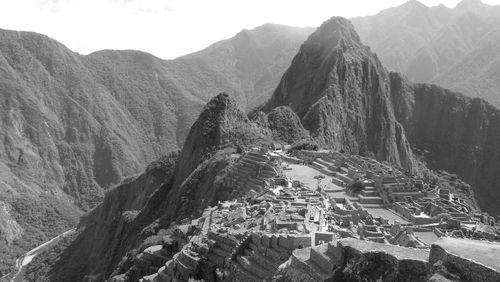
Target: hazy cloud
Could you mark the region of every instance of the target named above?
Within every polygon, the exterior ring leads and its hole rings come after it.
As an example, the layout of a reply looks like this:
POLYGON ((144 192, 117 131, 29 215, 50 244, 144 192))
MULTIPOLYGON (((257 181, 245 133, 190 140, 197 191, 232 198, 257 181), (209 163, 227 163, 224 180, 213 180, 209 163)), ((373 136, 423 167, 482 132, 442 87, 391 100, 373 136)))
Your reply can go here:
POLYGON ((49 11, 54 13, 59 12, 61 11, 61 7, 62 1, 60 0, 42 0, 38 2, 38 6, 40 9, 49 11))
MULTIPOLYGON (((162 58, 172 58, 201 49, 216 41, 228 38, 245 28, 250 29, 268 22, 299 26, 318 26, 324 21, 333 16, 351 17, 374 14, 382 9, 403 4, 405 0, 270 0, 135 0, 0 0, 0 28, 34 31, 45 34, 61 42, 73 50, 84 54, 103 49, 136 49, 148 52, 162 58)), ((420 0, 427 5, 436 5, 443 3, 451 8, 461 0, 420 0)), ((486 3, 500 4, 500 0, 482 0, 486 3)))

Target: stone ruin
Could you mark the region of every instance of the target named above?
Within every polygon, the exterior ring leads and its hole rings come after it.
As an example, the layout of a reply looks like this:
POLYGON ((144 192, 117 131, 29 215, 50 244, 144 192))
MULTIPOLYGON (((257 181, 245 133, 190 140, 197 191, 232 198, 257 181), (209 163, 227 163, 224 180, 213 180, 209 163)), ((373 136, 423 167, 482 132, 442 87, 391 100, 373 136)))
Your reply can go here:
MULTIPOLYGON (((201 217, 179 226, 172 227, 174 241, 148 248, 138 255, 127 277, 142 277, 140 281, 186 281, 190 279, 200 279, 211 281, 371 281, 379 280, 388 281, 500 281, 500 244, 494 243, 498 238, 488 216, 474 211, 463 202, 442 190, 434 198, 428 193, 429 185, 376 161, 361 157, 329 152, 316 153, 310 166, 332 179, 332 183, 350 183, 356 179, 366 184, 357 195, 349 194, 346 188, 315 190, 281 174, 281 161, 262 150, 253 150, 240 157, 228 180, 228 184, 254 191, 247 196, 206 209, 201 217), (387 210, 407 221, 401 222, 371 214, 374 208, 387 210), (487 231, 492 236, 485 236, 481 230, 487 231), (466 232, 473 225, 474 232, 466 232), (440 219, 443 212, 449 215, 440 219)), ((123 274, 118 274, 110 281, 128 281, 123 274)), ((298 157, 284 156, 286 162, 294 161, 298 157)))
POLYGON ((252 190, 256 191, 260 191, 263 187, 271 185, 274 178, 276 178, 279 174, 278 166, 273 163, 277 161, 274 156, 267 152, 258 149, 254 149, 244 154, 244 155, 238 160, 226 181, 226 186, 230 187, 234 187, 239 190, 248 191, 252 190))

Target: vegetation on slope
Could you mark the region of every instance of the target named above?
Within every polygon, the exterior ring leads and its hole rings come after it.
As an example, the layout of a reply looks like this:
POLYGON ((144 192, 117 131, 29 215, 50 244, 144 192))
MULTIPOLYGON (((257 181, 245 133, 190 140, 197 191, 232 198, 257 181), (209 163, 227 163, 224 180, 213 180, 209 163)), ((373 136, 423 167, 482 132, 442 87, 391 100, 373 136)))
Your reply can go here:
MULTIPOLYGON (((177 150, 183 143, 204 104, 217 93, 224 90, 233 94, 241 106, 250 107, 267 99, 300 44, 313 29, 267 25, 249 31, 245 30, 233 38, 219 42, 200 52, 174 60, 165 61, 140 51, 100 51, 84 56, 73 52, 60 43, 40 34, 0 30, 0 107, 0 180, 7 184, 1 187, 0 201, 8 202, 4 196, 8 194, 14 198, 30 197, 36 201, 49 201, 44 197, 37 197, 43 193, 50 193, 60 196, 60 205, 74 205, 73 209, 87 211, 98 205, 103 199, 105 192, 124 179, 142 171, 146 164, 173 150, 177 150)), ((13 264, 15 255, 28 249, 9 246, 4 248, 5 259, 0 261, 0 269, 13 264)), ((235 138, 248 138, 246 130, 234 130, 235 138)), ((51 203, 33 203, 33 207, 52 204, 51 203)), ((39 234, 41 241, 50 234, 39 234)), ((31 241, 28 237, 19 241, 31 241)))
POLYGON ((80 213, 71 206, 62 204, 59 200, 48 194, 41 194, 38 198, 34 198, 30 195, 23 195, 23 197, 15 198, 10 204, 12 208, 12 214, 15 219, 24 230, 24 236, 7 245, 4 241, 0 241, 0 255, 2 263, 0 270, 0 276, 5 275, 11 271, 17 258, 21 257, 26 251, 32 249, 75 226, 78 220, 80 213))
POLYGON ((291 108, 282 106, 276 108, 269 112, 267 116, 267 125, 266 127, 270 129, 275 140, 282 141, 291 144, 300 140, 305 140, 310 139, 309 133, 304 129, 301 122, 299 118, 291 108))
POLYGON ((28 264, 24 278, 28 281, 33 282, 50 281, 54 281, 49 279, 50 275, 49 272, 52 266, 54 261, 60 260, 60 255, 63 253, 64 249, 68 247, 77 235, 76 232, 72 234, 63 238, 55 244, 38 255, 28 264))

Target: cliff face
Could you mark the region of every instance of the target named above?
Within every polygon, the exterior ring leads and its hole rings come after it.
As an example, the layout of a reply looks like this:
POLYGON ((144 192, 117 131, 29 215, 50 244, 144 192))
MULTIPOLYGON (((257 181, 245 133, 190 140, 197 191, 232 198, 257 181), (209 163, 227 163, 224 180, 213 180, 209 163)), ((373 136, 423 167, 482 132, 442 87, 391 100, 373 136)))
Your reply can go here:
POLYGON ((351 23, 344 19, 332 18, 321 26, 301 47, 299 52, 293 60, 269 102, 262 108, 266 112, 278 106, 286 105, 293 109, 302 121, 303 125, 320 144, 336 149, 343 149, 356 154, 371 154, 380 159, 385 159, 409 169, 414 167, 412 154, 402 128, 395 118, 390 97, 388 74, 376 57, 368 48, 362 45, 351 23))
POLYGON ((232 165, 231 150, 239 145, 253 145, 268 141, 267 132, 248 120, 246 116, 236 105, 236 101, 225 94, 220 94, 212 99, 205 107, 191 129, 182 151, 178 156, 174 155, 150 166, 144 173, 128 183, 122 184, 106 195, 104 202, 92 211, 80 224, 80 233, 55 264, 51 273, 51 279, 62 281, 78 281, 87 275, 94 275, 101 280, 107 278, 117 266, 125 255, 139 246, 147 237, 157 233, 159 229, 165 229, 174 221, 200 215, 207 206, 214 205, 220 200, 226 199, 230 195, 225 188, 223 179, 228 167, 232 165))
MULTIPOLYGON (((481 99, 472 99, 433 85, 418 84, 405 89, 406 93, 401 97, 401 92, 394 95, 396 99, 405 98, 405 105, 398 104, 401 114, 398 118, 405 128, 406 135, 413 146, 420 151, 425 151, 424 158, 432 169, 441 169, 455 173, 473 186, 478 205, 484 210, 495 214, 499 214, 500 178, 500 146, 500 111, 481 99)), ((402 80, 393 73, 393 80, 402 80)))
POLYGON ((178 155, 172 154, 149 165, 144 173, 126 182, 107 192, 103 202, 96 207, 87 215, 81 219, 78 229, 79 233, 74 240, 54 264, 54 269, 50 279, 54 281, 80 281, 86 275, 92 273, 101 273, 113 267, 133 244, 133 240, 139 236, 140 230, 134 232, 130 230, 135 230, 133 223, 141 209, 147 204, 151 195, 164 184, 172 179, 178 155))
POLYGON ((498 182, 500 164, 498 143, 500 145, 499 110, 482 100, 469 98, 434 85, 413 84, 397 73, 389 73, 369 49, 361 44, 351 24, 346 19, 332 18, 326 22, 303 44, 270 100, 261 110, 268 112, 278 106, 287 105, 296 112, 305 128, 318 143, 337 149, 343 149, 350 152, 372 155, 377 159, 389 161, 408 169, 414 169, 415 159, 410 143, 433 169, 442 169, 456 174, 472 184, 478 202, 481 208, 494 214, 499 214, 500 199, 491 195, 500 195, 500 186, 498 182))

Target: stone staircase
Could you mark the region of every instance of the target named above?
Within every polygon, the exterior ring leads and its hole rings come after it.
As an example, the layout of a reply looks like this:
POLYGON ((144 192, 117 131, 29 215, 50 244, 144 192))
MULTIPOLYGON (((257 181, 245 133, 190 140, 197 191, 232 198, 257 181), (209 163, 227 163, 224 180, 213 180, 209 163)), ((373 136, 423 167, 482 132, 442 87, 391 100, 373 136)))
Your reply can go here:
POLYGON ((378 197, 379 195, 379 194, 375 188, 370 188, 366 187, 361 191, 360 195, 362 195, 366 197, 378 197))
POLYGON ((358 195, 359 203, 364 207, 382 207, 384 204, 383 200, 376 189, 372 187, 365 187, 358 195))
POLYGON ((213 232, 209 232, 208 235, 209 239, 209 243, 212 247, 210 252, 206 255, 209 261, 216 265, 220 267, 224 266, 226 260, 229 259, 235 250, 238 244, 235 240, 220 236, 219 234, 213 232))
POLYGON ((312 162, 311 166, 319 171, 324 174, 328 176, 334 176, 335 174, 336 173, 329 168, 333 165, 332 164, 328 162, 321 159, 322 158, 317 158, 312 162))
POLYGON ((177 265, 178 263, 177 269, 182 268, 185 270, 180 273, 184 273, 183 277, 190 277, 189 275, 196 271, 200 260, 200 257, 195 253, 188 250, 182 250, 179 254, 179 255, 177 259, 177 265))
POLYGON ((333 172, 336 171, 331 168, 335 165, 334 164, 328 161, 321 158, 317 158, 315 161, 325 167, 329 170, 333 172))
POLYGON ((337 172, 334 176, 339 180, 347 184, 351 183, 353 180, 352 178, 348 177, 345 173, 337 172))

